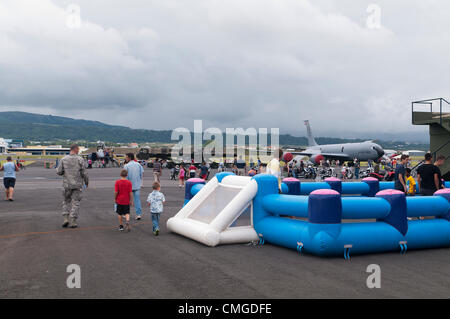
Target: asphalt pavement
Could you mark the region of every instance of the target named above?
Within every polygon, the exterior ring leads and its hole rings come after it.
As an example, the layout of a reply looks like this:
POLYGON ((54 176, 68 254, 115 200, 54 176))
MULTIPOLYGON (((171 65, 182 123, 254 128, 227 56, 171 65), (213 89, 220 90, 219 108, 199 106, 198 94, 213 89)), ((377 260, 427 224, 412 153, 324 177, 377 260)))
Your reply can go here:
MULTIPOLYGON (((357 256, 347 261, 342 258, 322 258, 309 255, 299 255, 294 251, 267 244, 263 246, 243 245, 233 245, 211 248, 167 231, 165 224, 168 218, 176 214, 183 204, 184 190, 178 188, 177 182, 170 181, 168 170, 163 173, 162 191, 166 196, 165 210, 161 218, 161 232, 159 237, 153 236, 150 215, 146 209, 142 222, 132 222, 132 231, 128 233, 119 232, 117 228, 117 218, 113 210, 113 186, 120 169, 90 169, 91 185, 84 193, 79 221, 80 229, 61 229, 62 182, 53 169, 34 167, 18 173, 15 202, 0 201, 0 298, 285 298, 448 298, 450 294, 450 249, 411 251, 404 255, 393 253, 357 256), (369 275, 366 270, 371 263, 381 266, 381 289, 369 289, 365 283, 369 275), (81 268, 81 289, 69 289, 66 282, 69 275, 66 268, 74 263, 81 268)), ((151 188, 153 175, 147 172, 141 196, 143 204, 151 188)))

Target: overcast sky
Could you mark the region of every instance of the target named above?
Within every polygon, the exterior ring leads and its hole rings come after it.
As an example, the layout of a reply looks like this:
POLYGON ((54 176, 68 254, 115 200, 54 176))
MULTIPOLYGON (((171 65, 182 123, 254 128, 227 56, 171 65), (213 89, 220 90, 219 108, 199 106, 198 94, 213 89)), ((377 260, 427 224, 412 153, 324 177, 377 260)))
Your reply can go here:
POLYGON ((450 1, 379 0, 375 1, 331 0, 81 0, 76 2, 60 0, 0 0, 0 111, 19 110, 89 119, 136 128, 157 129, 172 129, 179 126, 192 127, 194 119, 203 119, 208 127, 280 127, 282 133, 304 135, 303 119, 309 119, 316 135, 344 136, 350 132, 360 133, 426 131, 411 125, 410 104, 412 100, 436 97, 449 97, 450 77, 450 18, 450 1), (366 11, 373 1, 381 10, 380 28, 373 28, 373 11, 366 11), (79 28, 73 17, 72 3, 80 7, 81 24, 79 28))

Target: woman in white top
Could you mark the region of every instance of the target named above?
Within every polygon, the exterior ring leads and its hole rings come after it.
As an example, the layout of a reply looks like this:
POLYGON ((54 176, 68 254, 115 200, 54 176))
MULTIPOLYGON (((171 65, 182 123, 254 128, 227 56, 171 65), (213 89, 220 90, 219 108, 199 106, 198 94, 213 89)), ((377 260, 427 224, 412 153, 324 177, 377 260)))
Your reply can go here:
POLYGON ((278 158, 273 158, 267 165, 266 169, 266 173, 275 176, 278 180, 279 186, 281 189, 281 171, 280 162, 283 156, 283 152, 280 148, 278 151, 278 158))

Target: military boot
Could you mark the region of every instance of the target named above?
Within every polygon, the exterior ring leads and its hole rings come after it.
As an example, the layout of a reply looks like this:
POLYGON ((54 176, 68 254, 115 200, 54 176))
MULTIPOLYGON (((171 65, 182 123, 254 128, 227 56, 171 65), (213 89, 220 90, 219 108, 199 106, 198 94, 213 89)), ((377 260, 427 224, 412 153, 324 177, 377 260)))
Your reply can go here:
POLYGON ((62 227, 66 228, 68 227, 70 222, 69 223, 69 218, 66 216, 64 216, 64 221, 62 225, 62 227))
POLYGON ((78 226, 77 221, 76 223, 76 218, 70 218, 70 220, 69 227, 72 228, 77 228, 78 226))

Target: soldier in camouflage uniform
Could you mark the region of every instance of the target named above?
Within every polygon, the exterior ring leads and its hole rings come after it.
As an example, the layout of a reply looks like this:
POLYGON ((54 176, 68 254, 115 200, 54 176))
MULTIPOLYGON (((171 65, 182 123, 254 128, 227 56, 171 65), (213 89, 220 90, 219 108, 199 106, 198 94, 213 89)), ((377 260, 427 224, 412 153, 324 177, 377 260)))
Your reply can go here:
POLYGON ((88 187, 89 179, 85 169, 84 160, 78 155, 79 151, 79 147, 76 145, 71 145, 70 155, 64 157, 60 162, 57 168, 57 174, 63 177, 63 194, 64 198, 63 205, 63 212, 64 222, 62 226, 74 228, 78 227, 76 221, 78 217, 79 213, 80 204, 82 196, 82 189, 84 186, 88 187))

